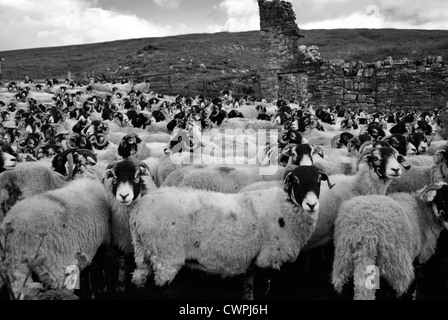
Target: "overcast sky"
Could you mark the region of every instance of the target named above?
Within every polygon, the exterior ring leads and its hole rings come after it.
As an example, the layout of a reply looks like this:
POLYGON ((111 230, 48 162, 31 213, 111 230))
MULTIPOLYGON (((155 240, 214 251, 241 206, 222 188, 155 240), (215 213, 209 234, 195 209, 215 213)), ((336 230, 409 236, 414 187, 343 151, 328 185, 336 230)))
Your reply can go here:
MULTIPOLYGON (((0 51, 29 48, 90 43, 134 38, 153 37, 163 37, 173 35, 196 33, 211 33, 224 31, 235 32, 255 30, 260 28, 257 0, 0 0, 0 51)), ((448 0, 291 0, 296 16, 296 21, 300 29, 370 28, 439 29, 448 30, 448 0)))

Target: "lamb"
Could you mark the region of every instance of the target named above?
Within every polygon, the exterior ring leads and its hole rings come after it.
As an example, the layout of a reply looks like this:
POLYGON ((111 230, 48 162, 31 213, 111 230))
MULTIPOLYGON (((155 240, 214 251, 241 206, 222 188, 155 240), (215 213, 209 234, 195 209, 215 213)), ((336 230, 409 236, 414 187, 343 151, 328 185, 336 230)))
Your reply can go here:
POLYGON ((315 231, 303 250, 309 250, 323 245, 331 241, 333 236, 334 221, 336 220, 339 206, 344 201, 358 195, 373 194, 385 194, 392 180, 399 178, 402 174, 401 165, 406 169, 410 168, 404 164, 406 159, 393 148, 382 147, 376 148, 365 149, 358 159, 357 168, 361 162, 365 161, 367 165, 362 166, 356 175, 352 176, 340 175, 331 175, 330 178, 337 186, 330 192, 328 188, 323 188, 320 198, 321 206, 320 212, 315 231))
POLYGON ((354 300, 375 300, 375 290, 368 289, 366 273, 368 266, 377 266, 381 276, 390 284, 399 296, 406 292, 415 277, 413 263, 416 258, 420 264, 424 263, 434 254, 439 236, 444 227, 448 229, 448 207, 446 201, 448 197, 448 186, 445 182, 441 184, 432 184, 421 190, 412 194, 400 193, 395 193, 388 196, 378 195, 357 196, 341 204, 335 224, 335 257, 333 267, 332 281, 336 291, 341 292, 344 285, 349 278, 354 277, 354 300))
POLYGON ((110 207, 105 189, 97 179, 83 178, 74 181, 60 189, 52 190, 39 195, 27 198, 15 204, 3 221, 1 227, 5 228, 10 223, 14 229, 14 233, 9 236, 8 243, 10 255, 12 259, 12 266, 14 280, 12 284, 14 292, 21 288, 28 273, 28 267, 22 260, 22 254, 34 255, 40 242, 39 235, 43 233, 47 234, 39 251, 39 255, 46 258, 45 267, 37 267, 35 272, 40 281, 48 284, 51 289, 62 288, 66 266, 78 264, 74 254, 82 251, 90 260, 95 256, 97 249, 103 244, 107 244, 110 240, 110 229, 109 225, 110 213, 110 207), (50 270, 49 274, 56 278, 49 277, 46 269, 50 270))
POLYGON ((285 262, 295 261, 299 253, 314 229, 319 209, 320 180, 328 181, 328 177, 313 166, 296 167, 286 174, 284 189, 278 188, 240 194, 225 194, 199 190, 172 188, 163 188, 148 194, 141 198, 129 216, 132 238, 135 250, 134 256, 137 267, 133 274, 132 282, 138 286, 145 285, 148 275, 153 271, 156 286, 162 286, 171 282, 183 265, 227 277, 245 273, 252 263, 263 268, 279 268, 285 262), (173 236, 167 237, 167 232, 173 236))

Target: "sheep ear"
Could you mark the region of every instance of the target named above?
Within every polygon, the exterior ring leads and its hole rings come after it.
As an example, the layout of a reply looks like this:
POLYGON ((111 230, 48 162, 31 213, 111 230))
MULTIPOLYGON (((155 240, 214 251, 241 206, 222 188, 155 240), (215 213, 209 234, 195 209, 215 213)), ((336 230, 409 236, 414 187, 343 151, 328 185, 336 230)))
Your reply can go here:
POLYGON ((406 165, 404 164, 406 161, 405 157, 403 155, 399 154, 397 157, 397 161, 402 165, 405 170, 409 170, 411 167, 411 165, 406 165))
POLYGON ((445 151, 446 150, 442 149, 437 151, 436 152, 433 157, 433 160, 436 165, 439 165, 442 161, 444 157, 445 151))
POLYGON ((312 145, 313 150, 313 154, 318 154, 321 158, 325 158, 324 157, 323 147, 321 146, 312 145))
POLYGON ((321 180, 326 181, 327 181, 327 182, 329 189, 332 189, 335 185, 336 184, 332 184, 330 181, 329 177, 325 173, 321 172, 320 174, 321 176, 321 180))
POLYGON ((102 182, 103 184, 106 179, 109 179, 115 176, 114 171, 113 173, 113 169, 107 169, 103 174, 102 178, 102 182))
POLYGON ((86 158, 87 163, 91 165, 96 165, 96 162, 92 157, 88 156, 86 158))
POLYGON ((293 173, 292 171, 290 172, 289 173, 285 175, 283 182, 285 188, 289 187, 289 186, 291 182, 290 181, 291 176, 293 173))
POLYGON ((139 166, 140 175, 143 176, 150 176, 151 174, 149 167, 142 165, 139 166))
POLYGON ((134 134, 136 139, 136 143, 138 144, 142 142, 141 138, 136 134, 134 134))
POLYGON ((431 191, 423 192, 420 198, 424 201, 428 203, 430 203, 434 201, 435 195, 436 197, 437 191, 435 190, 429 190, 431 191))

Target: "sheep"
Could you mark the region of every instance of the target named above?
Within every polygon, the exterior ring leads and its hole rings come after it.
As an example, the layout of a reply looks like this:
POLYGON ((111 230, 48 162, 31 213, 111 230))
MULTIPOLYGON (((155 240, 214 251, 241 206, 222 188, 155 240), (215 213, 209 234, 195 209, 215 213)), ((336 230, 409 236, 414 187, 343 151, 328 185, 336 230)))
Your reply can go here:
POLYGON ((45 266, 36 268, 35 272, 41 282, 45 282, 51 289, 62 288, 66 266, 78 264, 74 254, 80 252, 84 253, 90 260, 94 257, 99 247, 110 242, 110 229, 109 225, 110 213, 110 207, 105 189, 97 179, 83 178, 71 182, 61 189, 52 190, 20 201, 15 204, 3 221, 1 228, 11 224, 15 231, 8 239, 9 254, 12 258, 12 270, 14 280, 12 284, 15 293, 21 288, 28 273, 28 267, 22 260, 22 254, 34 255, 40 242, 39 235, 43 233, 47 233, 38 254, 46 259, 45 266), (46 273, 47 268, 55 279, 50 278, 46 273))
POLYGON ((337 175, 331 175, 330 178, 336 186, 332 191, 324 187, 321 194, 321 213, 318 219, 315 231, 305 247, 306 251, 323 245, 331 241, 333 234, 334 222, 337 216, 339 206, 343 201, 358 195, 373 194, 385 194, 393 179, 399 178, 402 174, 401 165, 406 169, 410 168, 404 164, 406 159, 393 148, 382 147, 378 148, 365 149, 359 158, 356 167, 364 160, 367 164, 362 166, 355 176, 337 175))
POLYGON ((67 177, 59 173, 50 168, 50 166, 40 162, 32 163, 20 163, 12 170, 6 171, 0 174, 0 223, 8 212, 15 203, 28 197, 43 193, 47 191, 61 188, 67 184, 71 179, 85 177, 98 178, 102 176, 85 163, 79 163, 74 161, 73 157, 68 156, 67 162, 65 162, 65 168, 68 172, 67 177))
POLYGON ((150 84, 149 80, 147 80, 141 83, 138 83, 134 84, 133 89, 134 91, 138 91, 146 93, 149 93, 150 91, 150 84))
POLYGON ((284 190, 277 188, 241 194, 224 194, 207 191, 175 188, 163 188, 143 196, 129 215, 132 238, 135 250, 134 256, 137 267, 133 274, 132 282, 138 286, 144 286, 148 276, 153 270, 155 285, 160 286, 170 283, 183 265, 227 277, 245 273, 252 263, 263 268, 279 268, 285 262, 295 261, 301 249, 313 231, 319 211, 320 180, 328 181, 328 177, 313 166, 296 167, 285 175, 284 190))
POLYGON ((144 177, 150 175, 150 170, 148 166, 142 162, 131 159, 117 161, 112 163, 107 167, 102 176, 102 182, 106 190, 111 209, 111 218, 112 244, 119 248, 123 253, 128 254, 133 253, 133 249, 131 237, 129 229, 128 218, 128 212, 134 207, 132 203, 148 192, 157 189, 152 180, 144 177))
POLYGON ((408 164, 417 163, 417 160, 423 160, 421 165, 413 165, 409 171, 403 173, 401 178, 392 182, 388 190, 389 193, 405 192, 409 193, 414 192, 432 183, 443 182, 448 182, 448 172, 446 156, 446 148, 441 148, 436 152, 432 158, 432 164, 426 164, 428 161, 427 156, 422 156, 408 157, 407 160, 408 164))
POLYGON ((116 159, 122 158, 126 158, 132 156, 138 160, 144 160, 150 157, 161 157, 164 155, 163 150, 166 144, 164 143, 147 143, 149 144, 142 143, 142 139, 138 136, 140 135, 133 133, 135 134, 128 134, 123 137, 117 149, 116 159))
POLYGON ((448 229, 448 207, 445 201, 448 197, 448 184, 432 184, 421 190, 412 194, 402 193, 394 193, 387 196, 381 195, 369 195, 355 197, 341 204, 335 224, 335 257, 333 265, 332 282, 337 292, 341 292, 344 284, 349 278, 354 277, 354 300, 375 300, 375 292, 366 285, 368 280, 366 272, 368 266, 377 266, 381 276, 390 284, 399 296, 406 292, 415 277, 413 263, 416 258, 420 264, 424 263, 434 254, 439 236, 444 227, 448 229))

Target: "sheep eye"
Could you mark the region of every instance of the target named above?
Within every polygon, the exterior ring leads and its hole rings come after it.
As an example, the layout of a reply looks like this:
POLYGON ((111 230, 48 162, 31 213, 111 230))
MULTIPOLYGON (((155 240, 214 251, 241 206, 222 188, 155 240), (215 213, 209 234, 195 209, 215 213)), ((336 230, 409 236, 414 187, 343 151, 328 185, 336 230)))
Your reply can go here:
POLYGON ((376 156, 374 156, 373 158, 373 162, 374 160, 375 162, 379 160, 380 159, 376 156))

